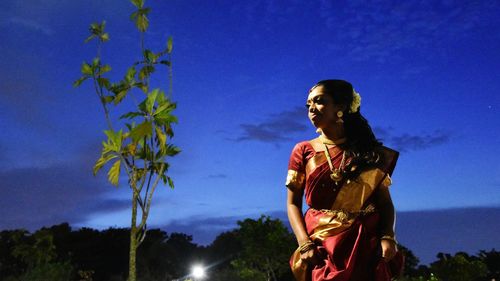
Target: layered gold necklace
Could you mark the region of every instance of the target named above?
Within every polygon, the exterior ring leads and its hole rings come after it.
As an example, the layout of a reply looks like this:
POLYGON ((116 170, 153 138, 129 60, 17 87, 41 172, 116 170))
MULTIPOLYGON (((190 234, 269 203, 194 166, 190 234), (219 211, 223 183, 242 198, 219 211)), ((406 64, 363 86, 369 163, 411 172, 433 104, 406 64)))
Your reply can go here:
POLYGON ((343 171, 345 164, 346 154, 345 149, 342 154, 342 158, 340 164, 338 168, 335 168, 332 162, 330 153, 329 152, 328 145, 332 145, 336 146, 340 144, 345 143, 346 139, 344 138, 333 141, 329 139, 322 135, 318 138, 321 140, 325 147, 325 155, 329 165, 331 173, 330 178, 334 181, 336 185, 343 179, 343 171))

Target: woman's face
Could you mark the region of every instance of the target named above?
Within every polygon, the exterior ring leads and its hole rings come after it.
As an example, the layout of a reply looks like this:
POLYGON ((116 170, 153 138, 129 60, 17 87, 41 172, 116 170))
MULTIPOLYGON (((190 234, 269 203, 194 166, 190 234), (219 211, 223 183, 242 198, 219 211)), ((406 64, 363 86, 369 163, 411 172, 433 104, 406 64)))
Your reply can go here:
POLYGON ((308 109, 308 116, 313 125, 317 128, 322 129, 335 124, 338 119, 337 112, 341 110, 341 106, 334 104, 333 98, 329 95, 323 92, 323 86, 318 86, 309 93, 306 105, 308 109))

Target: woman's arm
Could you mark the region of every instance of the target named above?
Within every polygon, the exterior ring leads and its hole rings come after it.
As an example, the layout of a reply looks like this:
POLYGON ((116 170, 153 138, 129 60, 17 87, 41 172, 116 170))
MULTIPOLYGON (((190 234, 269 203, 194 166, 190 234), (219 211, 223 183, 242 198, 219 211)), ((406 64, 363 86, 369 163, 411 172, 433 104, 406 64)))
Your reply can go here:
POLYGON ((393 258, 397 251, 394 226, 395 226, 395 211, 393 203, 390 195, 389 188, 385 186, 379 186, 375 194, 375 203, 380 213, 380 228, 382 253, 382 257, 388 260, 393 258))
MULTIPOLYGON (((311 242, 306 230, 304 219, 302 211, 302 202, 303 190, 295 191, 290 190, 292 189, 288 189, 287 194, 287 210, 289 221, 291 225, 299 246, 303 245, 306 243, 311 242)), ((301 253, 301 260, 307 263, 313 264, 317 264, 319 260, 317 256, 317 251, 315 247, 314 247, 307 251, 308 252, 301 253)))
POLYGON ((287 189, 287 210, 289 221, 297 240, 298 244, 301 245, 306 242, 310 240, 307 234, 304 220, 302 210, 302 198, 303 192, 302 190, 296 191, 292 191, 291 189, 287 189))

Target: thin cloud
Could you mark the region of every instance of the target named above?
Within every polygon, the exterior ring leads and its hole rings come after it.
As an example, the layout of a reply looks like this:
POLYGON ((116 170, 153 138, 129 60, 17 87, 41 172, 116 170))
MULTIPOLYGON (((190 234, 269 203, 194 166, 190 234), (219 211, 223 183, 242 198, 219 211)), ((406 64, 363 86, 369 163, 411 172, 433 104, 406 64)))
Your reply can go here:
POLYGON ((302 2, 297 0, 293 1, 281 1, 283 2, 276 1, 256 0, 254 1, 235 1, 231 9, 231 14, 236 15, 245 19, 253 25, 255 24, 267 26, 268 32, 271 28, 269 27, 274 23, 285 24, 287 18, 301 12, 302 2))
POLYGON ((228 177, 226 174, 211 174, 207 176, 209 177, 207 178, 212 179, 224 179, 228 177))
POLYGON ((111 200, 104 197, 111 187, 101 178, 93 178, 87 169, 83 169, 76 164, 71 165, 67 163, 46 168, 20 168, 0 172, 1 191, 0 204, 0 211, 2 215, 0 219, 0 229, 25 228, 29 230, 37 229, 42 226, 67 222, 74 224, 86 221, 90 215, 96 213, 120 210, 128 207, 128 200, 111 200))
POLYGON ((429 3, 414 0, 412 1, 396 1, 367 3, 366 1, 349 1, 341 5, 326 1, 319 1, 319 15, 323 20, 326 27, 332 30, 332 41, 327 44, 330 50, 347 54, 350 59, 360 61, 375 61, 381 63, 406 56, 404 52, 417 48, 422 54, 440 45, 445 50, 450 40, 454 41, 474 35, 473 31, 499 21, 493 16, 499 12, 498 5, 493 1, 483 1, 476 3, 463 3, 459 5, 450 1, 437 1, 429 3))
POLYGON ((273 114, 265 121, 255 124, 241 124, 240 126, 243 131, 240 137, 237 138, 236 141, 257 141, 269 143, 274 143, 279 141, 290 140, 290 136, 288 135, 305 131, 307 127, 305 120, 306 111, 302 108, 298 107, 297 108, 277 114, 273 114))
POLYGON ((131 206, 130 200, 126 199, 103 199, 99 200, 100 199, 96 200, 94 204, 90 204, 89 208, 88 209, 94 213, 98 213, 115 212, 125 210, 130 208, 131 206))
POLYGON ((433 132, 414 135, 406 133, 395 135, 391 133, 394 129, 391 127, 386 128, 376 127, 374 129, 375 135, 385 143, 390 144, 393 148, 402 152, 423 150, 432 147, 444 144, 449 142, 452 137, 451 133, 440 130, 436 130, 433 132))
POLYGON ((8 20, 9 24, 10 23, 23 27, 32 31, 38 32, 48 36, 53 35, 54 33, 53 29, 47 26, 33 20, 29 19, 20 18, 16 17, 13 17, 8 20))
POLYGON ((405 134, 398 136, 392 137, 391 141, 395 146, 397 148, 401 151, 406 151, 413 150, 413 151, 425 149, 446 143, 450 141, 450 136, 448 133, 440 131, 435 131, 435 132, 423 135, 415 135, 405 134))
POLYGON ((275 211, 273 212, 265 211, 262 213, 256 213, 236 216, 214 217, 202 217, 198 216, 180 220, 174 220, 167 224, 160 226, 161 229, 164 229, 169 232, 179 232, 188 234, 193 236, 194 242, 204 245, 207 245, 213 242, 216 237, 223 232, 233 230, 238 227, 237 222, 250 218, 254 219, 259 218, 262 214, 271 216, 273 219, 279 218, 288 228, 288 219, 286 213, 283 211, 275 211))
POLYGON ((159 228, 164 229, 169 232, 179 232, 188 234, 193 236, 194 242, 199 244, 206 245, 210 244, 220 233, 234 229, 237 227, 237 221, 245 218, 242 216, 214 217, 201 218, 199 216, 181 220, 175 220, 159 228))

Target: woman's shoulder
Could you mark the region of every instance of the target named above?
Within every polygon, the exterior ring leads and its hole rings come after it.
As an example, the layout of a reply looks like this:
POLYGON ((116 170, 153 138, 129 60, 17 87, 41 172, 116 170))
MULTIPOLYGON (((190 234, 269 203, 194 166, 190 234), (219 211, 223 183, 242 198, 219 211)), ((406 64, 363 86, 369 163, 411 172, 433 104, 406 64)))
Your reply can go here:
POLYGON ((396 165, 396 163, 399 157, 399 152, 391 148, 381 145, 378 146, 374 148, 374 150, 379 156, 380 157, 379 162, 377 166, 382 170, 390 175, 392 175, 396 165))
POLYGON ((312 145, 310 140, 306 140, 296 143, 292 150, 293 153, 299 153, 305 155, 305 154, 309 154, 314 152, 314 149, 312 145))
POLYGON ((310 147, 311 147, 311 140, 305 140, 301 141, 295 144, 294 149, 298 148, 299 149, 306 149, 310 147))

